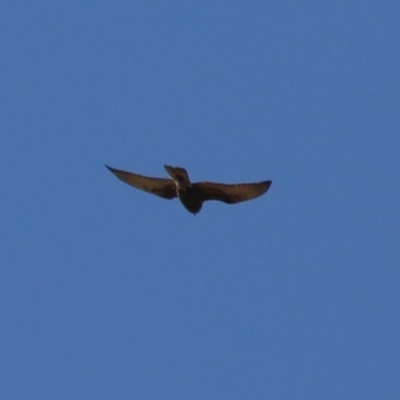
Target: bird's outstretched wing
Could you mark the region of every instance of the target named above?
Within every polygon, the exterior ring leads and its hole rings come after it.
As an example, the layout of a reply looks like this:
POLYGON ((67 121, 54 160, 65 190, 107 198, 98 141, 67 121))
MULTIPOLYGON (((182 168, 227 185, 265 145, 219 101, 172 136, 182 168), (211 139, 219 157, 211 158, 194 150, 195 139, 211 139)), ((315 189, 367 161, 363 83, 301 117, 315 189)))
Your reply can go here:
POLYGON ((110 167, 106 165, 107 168, 121 180, 126 183, 136 188, 158 196, 167 199, 172 199, 177 197, 176 186, 173 181, 174 180, 168 179, 156 178, 144 176, 130 172, 115 169, 110 167))
POLYGON ((204 200, 216 200, 224 202, 228 204, 233 204, 253 199, 262 195, 268 190, 272 183, 272 181, 264 181, 257 183, 233 184, 225 184, 209 182, 199 182, 192 185, 199 189, 200 189, 201 195, 204 200))

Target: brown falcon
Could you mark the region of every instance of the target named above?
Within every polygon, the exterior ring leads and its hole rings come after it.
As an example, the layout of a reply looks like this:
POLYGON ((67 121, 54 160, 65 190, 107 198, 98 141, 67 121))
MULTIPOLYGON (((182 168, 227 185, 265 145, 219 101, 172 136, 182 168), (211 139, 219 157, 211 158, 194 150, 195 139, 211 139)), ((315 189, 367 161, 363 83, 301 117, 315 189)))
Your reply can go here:
POLYGON ((172 179, 157 178, 144 176, 130 172, 115 169, 106 165, 106 167, 122 181, 134 187, 166 199, 172 199, 178 197, 186 209, 191 213, 196 214, 201 210, 203 202, 209 200, 217 200, 229 204, 233 204, 253 199, 262 195, 268 190, 271 185, 272 181, 264 181, 257 183, 231 184, 225 184, 209 182, 201 182, 191 183, 187 171, 183 168, 178 167, 164 166, 167 172, 172 179))

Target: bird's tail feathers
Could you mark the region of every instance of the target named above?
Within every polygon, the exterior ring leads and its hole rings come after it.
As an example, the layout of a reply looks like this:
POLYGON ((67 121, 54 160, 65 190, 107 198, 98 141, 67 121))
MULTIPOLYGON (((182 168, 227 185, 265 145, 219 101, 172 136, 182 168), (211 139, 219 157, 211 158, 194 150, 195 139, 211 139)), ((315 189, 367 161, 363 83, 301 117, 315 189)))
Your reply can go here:
POLYGON ((177 185, 182 188, 188 187, 192 186, 188 175, 186 170, 184 168, 167 166, 168 165, 164 165, 165 168, 167 172, 177 185))

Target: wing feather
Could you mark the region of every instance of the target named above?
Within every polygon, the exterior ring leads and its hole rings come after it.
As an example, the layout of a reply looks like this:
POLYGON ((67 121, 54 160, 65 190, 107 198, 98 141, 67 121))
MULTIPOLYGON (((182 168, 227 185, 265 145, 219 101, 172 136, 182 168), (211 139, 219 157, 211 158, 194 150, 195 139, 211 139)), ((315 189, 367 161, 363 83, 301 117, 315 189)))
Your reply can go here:
POLYGON ((202 182, 194 183, 193 186, 197 187, 201 192, 204 201, 209 200, 217 200, 229 204, 233 204, 253 199, 262 195, 268 190, 272 183, 272 181, 264 181, 257 183, 231 184, 225 184, 209 182, 202 182))
POLYGON ((150 177, 145 176, 133 173, 112 168, 106 165, 107 168, 122 181, 136 188, 144 191, 158 196, 167 199, 172 199, 177 197, 176 187, 172 179, 166 179, 150 177))

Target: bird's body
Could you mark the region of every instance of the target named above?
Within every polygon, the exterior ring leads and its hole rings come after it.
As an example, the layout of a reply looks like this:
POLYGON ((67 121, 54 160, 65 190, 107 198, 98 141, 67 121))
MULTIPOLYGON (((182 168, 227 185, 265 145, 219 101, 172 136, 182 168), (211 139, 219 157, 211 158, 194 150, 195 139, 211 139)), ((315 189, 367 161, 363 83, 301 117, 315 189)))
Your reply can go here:
POLYGON ((187 171, 183 168, 178 167, 164 166, 167 172, 172 179, 168 179, 148 177, 137 174, 116 169, 105 166, 120 179, 126 183, 141 190, 145 191, 166 199, 170 199, 178 197, 185 208, 190 212, 194 214, 198 213, 201 209, 204 201, 211 200, 218 200, 229 204, 233 204, 259 197, 267 191, 271 185, 272 181, 265 181, 257 183, 233 184, 225 184, 209 182, 201 182, 191 183, 187 171))
POLYGON ((191 186, 183 189, 179 188, 177 190, 177 195, 181 202, 188 211, 194 214, 196 214, 200 211, 202 207, 203 201, 201 194, 196 186, 191 186))

